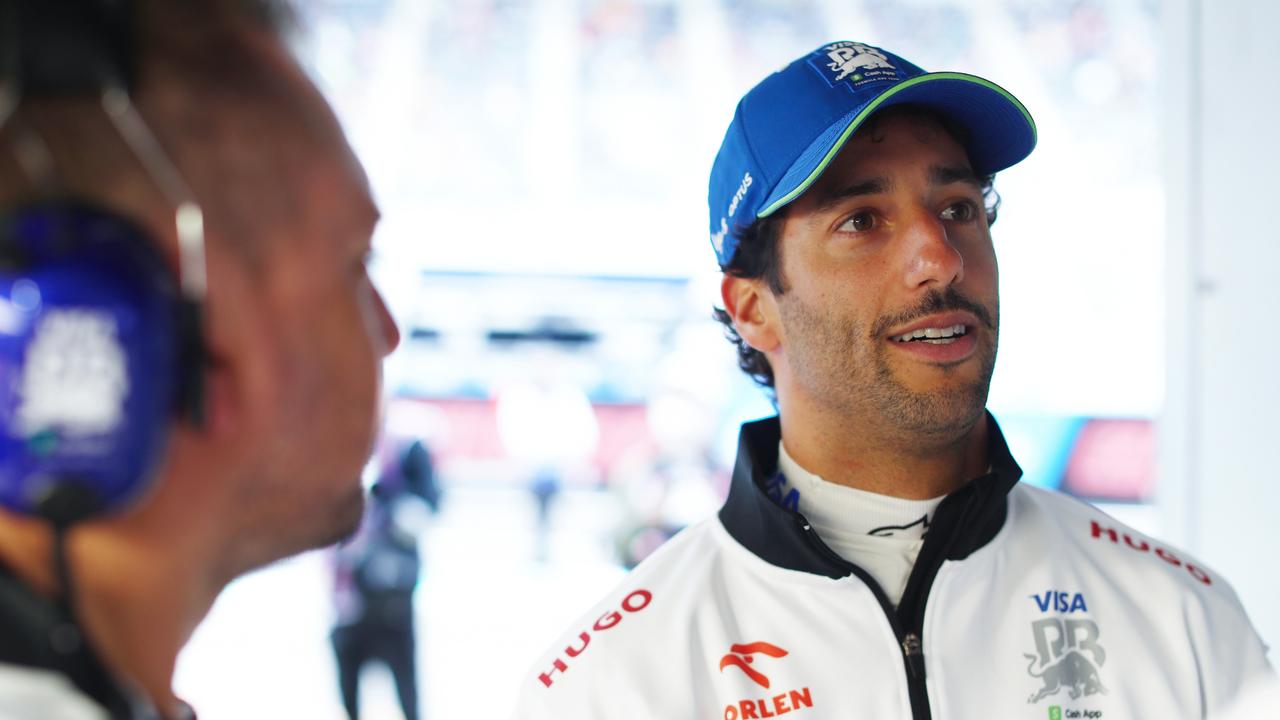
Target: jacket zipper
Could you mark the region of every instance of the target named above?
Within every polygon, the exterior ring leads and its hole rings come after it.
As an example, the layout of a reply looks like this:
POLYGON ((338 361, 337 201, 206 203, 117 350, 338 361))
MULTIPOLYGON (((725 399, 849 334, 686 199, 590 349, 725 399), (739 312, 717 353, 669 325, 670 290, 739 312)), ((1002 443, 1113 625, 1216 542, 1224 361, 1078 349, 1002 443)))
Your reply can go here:
MULTIPOLYGON (((895 610, 880 586, 866 571, 842 558, 825 544, 809 522, 797 513, 803 533, 827 559, 857 576, 870 588, 877 599, 894 633, 903 654, 903 660, 913 720, 931 720, 931 709, 928 700, 922 636, 923 614, 923 602, 918 617, 912 619, 914 627, 904 629, 895 610)), ((932 584, 931 580, 925 587, 926 591, 932 584)))

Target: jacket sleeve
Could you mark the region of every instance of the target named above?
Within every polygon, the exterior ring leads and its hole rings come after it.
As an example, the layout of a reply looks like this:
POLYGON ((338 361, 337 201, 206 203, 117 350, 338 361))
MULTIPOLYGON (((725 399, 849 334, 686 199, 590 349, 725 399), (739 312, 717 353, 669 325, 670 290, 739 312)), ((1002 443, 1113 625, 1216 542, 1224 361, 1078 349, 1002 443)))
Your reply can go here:
POLYGON ((516 707, 510 720, 608 720, 615 715, 609 708, 594 707, 593 699, 570 692, 551 693, 538 682, 526 682, 522 687, 516 707))
POLYGON ((530 694, 527 687, 520 695, 514 712, 511 716, 511 720, 554 720, 557 716, 543 703, 538 699, 530 694))
POLYGON ((1204 705, 1201 709, 1200 717, 1213 717, 1231 705, 1249 688, 1276 674, 1267 657, 1267 648, 1253 627, 1242 605, 1232 589, 1224 585, 1218 592, 1199 603, 1189 603, 1185 610, 1188 633, 1196 649, 1197 666, 1204 705))
POLYGON ((1244 693, 1233 701, 1227 709, 1220 713, 1212 713, 1209 720, 1256 720, 1260 718, 1271 718, 1280 717, 1280 677, 1273 673, 1265 676, 1259 681, 1252 682, 1244 689, 1244 693))

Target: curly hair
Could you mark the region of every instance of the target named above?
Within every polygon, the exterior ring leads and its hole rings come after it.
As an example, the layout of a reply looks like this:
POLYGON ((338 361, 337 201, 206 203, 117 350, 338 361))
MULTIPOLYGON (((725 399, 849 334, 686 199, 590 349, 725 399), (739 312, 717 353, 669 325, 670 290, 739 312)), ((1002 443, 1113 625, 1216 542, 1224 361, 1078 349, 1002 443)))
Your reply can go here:
MULTIPOLYGON (((721 267, 722 272, 732 276, 746 279, 763 278, 774 295, 783 295, 787 288, 783 275, 778 247, 787 207, 769 216, 760 218, 738 232, 739 244, 729 264, 721 267)), ((712 316, 723 325, 726 338, 736 347, 738 367, 763 388, 772 391, 774 387, 774 372, 765 354, 749 345, 738 332, 729 313, 724 308, 713 307, 712 316)), ((979 178, 988 228, 995 223, 1001 198, 994 188, 994 173, 979 178)), ((965 136, 960 130, 944 120, 943 127, 958 140, 965 136)))

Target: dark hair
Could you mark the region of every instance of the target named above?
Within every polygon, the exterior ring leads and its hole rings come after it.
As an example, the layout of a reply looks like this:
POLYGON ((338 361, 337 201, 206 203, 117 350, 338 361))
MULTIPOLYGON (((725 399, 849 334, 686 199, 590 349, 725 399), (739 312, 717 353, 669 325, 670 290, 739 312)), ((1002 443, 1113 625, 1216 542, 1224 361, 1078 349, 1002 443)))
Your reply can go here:
MULTIPOLYGON (((780 295, 786 291, 777 247, 787 209, 785 207, 773 214, 756 220, 738 233, 739 243, 728 265, 721 267, 723 273, 746 279, 763 278, 775 295, 780 295)), ((765 355, 748 344, 738 332, 729 313, 723 308, 713 307, 712 316, 723 325, 726 338, 736 346, 739 368, 761 387, 774 388, 774 377, 772 368, 765 355)))
MULTIPOLYGON (((267 245, 261 232, 251 232, 248 219, 262 217, 261 186, 242 182, 246 174, 266 175, 264 153, 246 150, 278 114, 279 104, 293 102, 296 94, 280 80, 280 72, 267 72, 258 45, 267 38, 287 50, 287 39, 297 26, 293 5, 285 0, 137 0, 131 7, 132 46, 138 73, 131 93, 135 105, 205 210, 206 229, 215 229, 220 242, 256 266, 267 245), (228 137, 236 141, 237 152, 227 153, 228 137)), ((15 128, 34 127, 50 152, 61 192, 134 211, 158 198, 153 178, 137 169, 127 145, 106 120, 92 93, 24 97, 2 132, 15 133, 15 128)), ((0 153, 0 207, 39 200, 43 189, 7 152, 0 153)), ((287 120, 280 120, 282 134, 299 132, 287 120)))
MULTIPOLYGON (((772 215, 758 219, 738 233, 739 244, 729 264, 721 268, 723 273, 745 279, 763 278, 774 295, 782 295, 786 290, 778 249, 779 240, 787 208, 785 207, 772 215)), ((714 318, 722 324, 727 338, 736 348, 739 368, 762 387, 772 390, 774 386, 773 369, 764 353, 752 347, 740 336, 727 310, 714 306, 712 313, 714 318)), ((996 222, 1000 201, 999 195, 994 188, 994 174, 979 178, 988 227, 996 222)), ((943 123, 950 133, 955 134, 949 124, 943 123)))

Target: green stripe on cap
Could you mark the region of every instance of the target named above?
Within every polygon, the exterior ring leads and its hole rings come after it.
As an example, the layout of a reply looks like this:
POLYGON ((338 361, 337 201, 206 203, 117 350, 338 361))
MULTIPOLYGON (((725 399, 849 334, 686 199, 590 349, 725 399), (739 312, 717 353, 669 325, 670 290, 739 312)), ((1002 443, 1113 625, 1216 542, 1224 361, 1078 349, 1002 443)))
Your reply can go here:
POLYGON ((757 218, 762 218, 770 215, 792 201, 810 187, 825 170, 841 149, 851 135, 869 115, 876 111, 886 101, 901 91, 914 86, 937 80, 957 80, 982 86, 999 94, 1019 110, 1031 129, 1034 143, 1037 136, 1037 130, 1034 120, 1029 112, 1017 98, 998 85, 982 78, 964 73, 949 72, 925 73, 898 84, 878 97, 858 114, 842 133, 810 175, 792 191, 757 213, 757 218))

